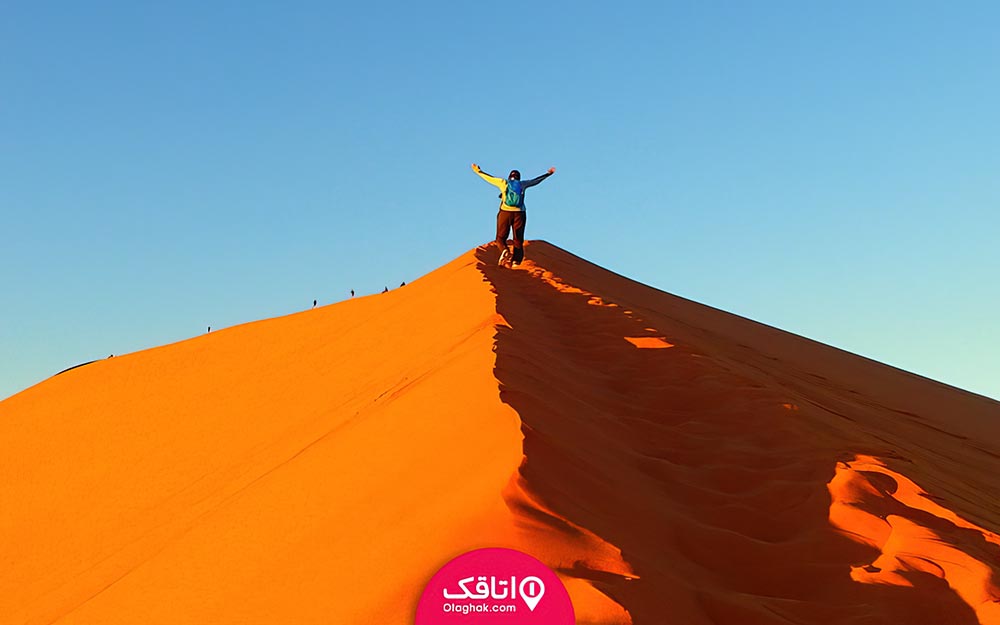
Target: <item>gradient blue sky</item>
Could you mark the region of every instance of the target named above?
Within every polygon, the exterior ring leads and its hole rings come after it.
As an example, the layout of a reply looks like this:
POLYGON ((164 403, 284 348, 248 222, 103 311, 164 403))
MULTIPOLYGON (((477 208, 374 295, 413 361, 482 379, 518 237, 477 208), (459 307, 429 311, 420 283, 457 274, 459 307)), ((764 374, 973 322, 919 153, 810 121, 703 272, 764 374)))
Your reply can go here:
POLYGON ((1000 4, 993 2, 628 2, 610 3, 56 2, 0 3, 0 212, 5 240, 0 250, 0 393, 3 398, 79 362, 172 342, 218 328, 328 303, 412 280, 492 237, 497 194, 468 169, 471 161, 498 175, 516 166, 530 177, 556 165, 558 174, 528 193, 528 238, 542 238, 638 281, 977 392, 1000 399, 1000 252, 996 241, 1000 226, 1000 4))

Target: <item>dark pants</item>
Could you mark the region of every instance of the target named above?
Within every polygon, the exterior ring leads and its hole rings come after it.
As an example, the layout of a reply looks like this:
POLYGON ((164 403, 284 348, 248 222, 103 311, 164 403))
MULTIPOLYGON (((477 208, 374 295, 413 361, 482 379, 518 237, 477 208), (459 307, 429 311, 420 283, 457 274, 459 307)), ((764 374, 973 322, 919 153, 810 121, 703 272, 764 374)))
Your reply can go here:
POLYGON ((524 256, 523 247, 526 222, 526 213, 522 211, 509 211, 499 210, 497 218, 497 233, 496 242, 501 250, 507 249, 507 241, 509 233, 513 228, 514 240, 514 246, 513 263, 519 263, 522 261, 524 256))

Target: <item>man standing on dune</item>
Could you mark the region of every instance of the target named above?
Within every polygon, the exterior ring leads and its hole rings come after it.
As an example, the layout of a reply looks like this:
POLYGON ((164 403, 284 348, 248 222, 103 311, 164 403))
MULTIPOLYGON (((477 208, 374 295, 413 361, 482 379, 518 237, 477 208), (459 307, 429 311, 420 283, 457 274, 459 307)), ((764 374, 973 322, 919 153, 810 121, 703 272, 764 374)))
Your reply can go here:
POLYGON ((519 170, 512 170, 506 180, 492 176, 482 171, 475 162, 471 166, 474 172, 486 181, 500 189, 501 204, 497 217, 496 243, 501 250, 499 265, 518 266, 524 258, 523 246, 526 221, 526 214, 524 202, 524 189, 537 185, 555 172, 555 168, 550 168, 547 173, 527 181, 522 181, 519 170), (507 239, 512 228, 514 236, 514 249, 512 254, 507 245, 507 239))

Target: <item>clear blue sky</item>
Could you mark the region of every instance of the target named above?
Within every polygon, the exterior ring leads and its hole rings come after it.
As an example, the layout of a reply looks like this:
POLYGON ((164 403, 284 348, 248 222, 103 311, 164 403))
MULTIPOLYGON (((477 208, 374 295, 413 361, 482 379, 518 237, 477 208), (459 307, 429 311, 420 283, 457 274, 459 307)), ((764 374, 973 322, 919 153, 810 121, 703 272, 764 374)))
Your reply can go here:
POLYGON ((188 338, 203 331, 325 304, 412 280, 492 237, 497 194, 468 169, 471 161, 498 175, 516 166, 530 177, 556 165, 558 174, 528 193, 528 238, 542 238, 636 280, 983 394, 1000 399, 1000 210, 1000 4, 993 2, 621 2, 617 3, 243 2, 6 2, 0 5, 0 329, 0 398, 76 363, 188 338))

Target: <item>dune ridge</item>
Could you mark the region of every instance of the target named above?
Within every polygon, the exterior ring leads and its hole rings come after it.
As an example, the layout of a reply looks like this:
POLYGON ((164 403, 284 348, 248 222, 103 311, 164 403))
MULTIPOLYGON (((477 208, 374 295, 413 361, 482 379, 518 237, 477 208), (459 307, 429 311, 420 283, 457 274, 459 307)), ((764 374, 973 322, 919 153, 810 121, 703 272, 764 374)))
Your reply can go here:
POLYGON ((496 400, 492 348, 496 314, 492 296, 483 289, 471 255, 465 255, 409 288, 239 327, 69 371, 0 404, 0 439, 5 441, 0 519, 8 567, 0 568, 0 623, 257 623, 407 622, 416 590, 447 557, 472 547, 477 531, 487 540, 505 535, 507 511, 500 495, 521 455, 516 415, 496 400), (359 585, 357 579, 379 579, 379 584, 359 585), (417 547, 424 540, 438 549, 417 547))
POLYGON ((468 549, 509 546, 533 554, 557 570, 571 593, 579 623, 997 623, 998 490, 1000 404, 965 392, 641 285, 541 241, 533 241, 522 269, 499 268, 492 247, 479 247, 401 289, 243 326, 73 369, 0 403, 0 537, 0 623, 410 623, 421 588, 441 565, 468 549))

